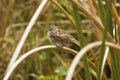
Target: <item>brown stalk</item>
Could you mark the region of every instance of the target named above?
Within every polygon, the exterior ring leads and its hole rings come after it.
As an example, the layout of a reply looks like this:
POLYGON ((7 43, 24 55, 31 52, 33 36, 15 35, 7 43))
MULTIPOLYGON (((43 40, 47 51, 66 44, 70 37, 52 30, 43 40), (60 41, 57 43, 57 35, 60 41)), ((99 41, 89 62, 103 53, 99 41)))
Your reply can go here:
POLYGON ((93 5, 93 4, 92 0, 87 0, 87 1, 89 5, 90 14, 91 12, 93 16, 96 16, 95 9, 93 5))
POLYGON ((2 45, 2 40, 3 42, 2 38, 3 38, 5 34, 5 30, 7 26, 8 20, 8 18, 10 14, 11 9, 12 9, 14 4, 14 0, 10 0, 8 5, 6 9, 6 12, 4 16, 3 24, 1 28, 0 35, 1 38, 0 43, 0 48, 2 45))
POLYGON ((93 2, 94 7, 96 10, 97 15, 100 17, 100 14, 99 7, 96 0, 92 0, 93 2))
MULTIPOLYGON (((83 12, 86 16, 87 15, 88 18, 93 21, 95 25, 96 25, 100 32, 97 34, 102 34, 104 26, 103 25, 99 17, 97 16, 93 16, 91 13, 84 9, 84 8, 80 3, 75 0, 68 0, 70 1, 74 4, 73 5, 77 7, 79 11, 83 12)), ((110 34, 108 32, 107 34, 108 36, 107 37, 108 41, 112 41, 113 42, 114 41, 110 34)))
POLYGON ((112 2, 112 13, 115 20, 118 26, 118 31, 119 41, 120 39, 120 18, 118 14, 114 4, 112 2))
POLYGON ((58 4, 55 0, 51 0, 51 2, 52 2, 62 11, 71 23, 76 29, 76 26, 74 21, 73 21, 71 17, 61 6, 61 5, 58 4))
POLYGON ((103 26, 101 22, 97 16, 95 16, 91 15, 91 13, 84 9, 84 8, 81 4, 74 0, 68 0, 70 1, 74 4, 73 5, 77 7, 79 11, 83 12, 86 16, 87 14, 87 17, 93 21, 94 21, 98 28, 102 31, 103 26))
POLYGON ((113 16, 115 19, 118 25, 119 28, 120 26, 120 18, 117 12, 114 4, 112 2, 112 12, 113 16))

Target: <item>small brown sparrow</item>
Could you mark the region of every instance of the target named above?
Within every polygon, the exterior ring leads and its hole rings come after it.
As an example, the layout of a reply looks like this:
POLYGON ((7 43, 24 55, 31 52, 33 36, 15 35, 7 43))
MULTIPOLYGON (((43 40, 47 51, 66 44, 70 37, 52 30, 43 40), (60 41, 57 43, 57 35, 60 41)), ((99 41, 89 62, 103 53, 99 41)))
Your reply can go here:
POLYGON ((79 41, 78 41, 73 37, 69 34, 67 34, 64 30, 60 29, 59 28, 52 24, 52 25, 49 26, 48 32, 47 36, 48 34, 48 38, 52 44, 60 48, 65 47, 69 47, 75 44, 79 46, 80 46, 79 41))

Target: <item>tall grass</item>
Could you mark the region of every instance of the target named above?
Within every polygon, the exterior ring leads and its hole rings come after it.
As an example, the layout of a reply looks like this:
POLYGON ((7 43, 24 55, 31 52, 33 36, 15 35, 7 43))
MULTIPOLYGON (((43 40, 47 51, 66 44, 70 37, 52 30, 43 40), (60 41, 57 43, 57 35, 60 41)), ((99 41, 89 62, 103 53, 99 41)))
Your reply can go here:
MULTIPOLYGON (((50 80, 48 79, 57 80, 64 80, 67 75, 70 75, 67 71, 71 70, 72 62, 78 57, 80 58, 74 63, 79 65, 73 67, 76 67, 71 74, 74 74, 71 76, 72 80, 120 80, 120 56, 119 52, 120 46, 119 47, 120 41, 120 4, 119 0, 105 0, 107 1, 101 0, 87 0, 85 3, 84 0, 49 0, 45 6, 42 10, 40 15, 36 17, 36 21, 34 21, 34 27, 30 31, 28 37, 24 38, 26 40, 21 47, 21 52, 17 57, 17 62, 13 63, 14 68, 12 72, 10 72, 14 74, 9 74, 11 80, 16 80, 20 79, 27 80, 31 79, 32 80, 38 79, 39 80, 50 80), (51 23, 64 30, 71 35, 77 39, 80 43, 80 48, 76 46, 71 47, 70 51, 64 50, 59 49, 54 46, 47 47, 48 44, 51 44, 47 38, 47 33, 48 27, 51 23), (43 47, 45 48, 42 52, 38 51, 33 55, 30 54, 30 57, 27 56, 23 59, 22 57, 28 52, 32 49, 38 47, 43 47), (81 55, 84 57, 79 57, 81 55), (23 60, 26 58, 28 60, 23 60), (109 48, 109 51, 106 49, 109 48), (75 52, 78 51, 80 52, 75 52)), ((35 12, 38 6, 43 0, 38 1, 34 0, 26 1, 8 1, 0 1, 0 7, 1 16, 0 14, 1 19, 0 28, 0 77, 1 80, 6 74, 5 72, 8 66, 9 61, 14 52, 23 33, 32 16, 35 15, 35 12)), ((65 79, 69 79, 69 77, 65 79)))

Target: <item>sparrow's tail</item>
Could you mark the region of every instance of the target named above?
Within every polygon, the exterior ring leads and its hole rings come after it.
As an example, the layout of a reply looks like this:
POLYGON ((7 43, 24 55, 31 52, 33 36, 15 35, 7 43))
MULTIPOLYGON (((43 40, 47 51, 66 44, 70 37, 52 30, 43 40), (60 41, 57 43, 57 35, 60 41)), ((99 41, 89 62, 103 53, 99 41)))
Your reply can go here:
POLYGON ((79 40, 78 42, 76 39, 71 40, 73 41, 73 43, 79 46, 80 46, 79 40))

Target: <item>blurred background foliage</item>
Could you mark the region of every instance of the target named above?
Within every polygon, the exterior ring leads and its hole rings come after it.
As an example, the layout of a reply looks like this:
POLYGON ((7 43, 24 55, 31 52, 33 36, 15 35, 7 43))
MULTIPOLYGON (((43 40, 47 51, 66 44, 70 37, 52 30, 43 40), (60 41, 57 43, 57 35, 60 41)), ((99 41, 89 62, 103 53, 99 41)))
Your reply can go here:
MULTIPOLYGON (((2 80, 3 77, 5 73, 5 71, 12 55, 27 25, 34 13, 37 8, 41 2, 41 0, 0 0, 0 14, 1 12, 0 19, 0 79, 2 80)), ((20 64, 16 69, 10 79, 11 80, 64 80, 64 78, 67 72, 68 68, 74 57, 75 56, 68 53, 69 54, 65 54, 68 52, 63 52, 59 50, 45 50, 47 51, 38 52, 29 57, 20 64)), ((46 6, 45 6, 36 23, 32 29, 26 41, 25 42, 20 54, 19 57, 26 52, 34 48, 51 44, 47 38, 47 29, 49 24, 54 24, 58 26, 59 28, 63 29, 68 33, 72 35, 78 40, 77 33, 77 31, 75 25, 71 23, 63 12, 55 5, 53 1, 49 0, 49 1, 46 6)), ((81 14, 81 25, 86 44, 92 42, 100 40, 102 40, 102 35, 100 31, 100 30, 95 27, 100 25, 96 25, 96 23, 91 20, 90 19, 88 15, 86 18, 86 14, 83 13, 85 12, 80 12, 78 8, 78 13, 83 14, 82 16, 81 14)), ((56 0, 59 5, 68 13, 71 18, 73 22, 75 22, 73 16, 73 0, 56 0)), ((93 70, 97 68, 99 62, 95 60, 95 57, 98 61, 98 56, 101 51, 100 47, 96 47, 94 50, 90 51, 87 56, 92 63, 93 64, 92 66, 93 70), (89 53, 95 53, 94 56, 90 54, 89 53)), ((84 70, 83 65, 84 64, 80 63, 74 74, 74 80, 85 80, 84 70)), ((108 58, 106 63, 104 75, 104 79, 111 79, 111 64, 109 58, 108 58)), ((119 15, 120 13, 120 4, 119 5, 116 9, 119 15)), ((96 80, 96 76, 92 73, 92 80, 96 80)), ((113 18, 113 21, 112 25, 115 26, 115 21, 113 18)), ((113 1, 120 3, 120 2, 120 1, 114 0, 113 1)), ((98 14, 100 18, 100 14, 98 11, 97 16, 98 14)), ((72 48, 76 50, 76 47, 75 46, 72 48)), ((96 5, 94 5, 95 10, 96 9, 96 5)), ((116 37, 120 35, 117 31, 118 35, 116 37)), ((94 1, 92 2, 96 1, 98 0, 92 0, 94 1)), ((118 62, 119 60, 120 58, 118 58, 118 62)), ((119 44, 119 41, 115 41, 118 42, 119 44)), ((105 4, 104 7, 106 7, 105 4)))

